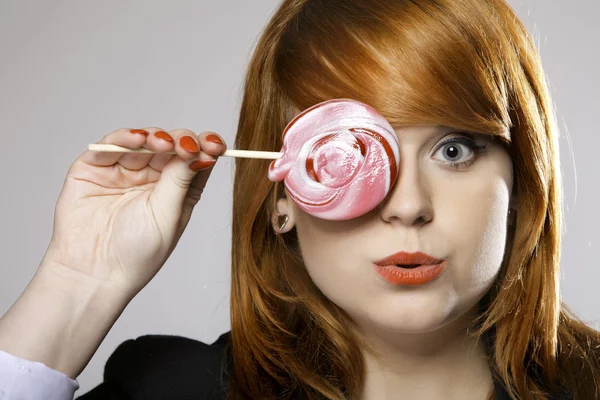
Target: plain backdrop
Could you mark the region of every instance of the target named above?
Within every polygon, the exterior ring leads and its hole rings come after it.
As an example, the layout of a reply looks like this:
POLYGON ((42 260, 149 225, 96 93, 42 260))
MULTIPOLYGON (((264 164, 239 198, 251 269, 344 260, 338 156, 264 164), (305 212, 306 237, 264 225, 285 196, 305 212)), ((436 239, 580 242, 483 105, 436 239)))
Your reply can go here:
MULTIPOLYGON (((46 249, 51 236, 55 204, 69 166, 85 150, 88 143, 94 143, 113 130, 123 127, 159 126, 167 130, 184 127, 199 132, 213 129, 232 144, 236 128, 244 73, 257 38, 278 4, 278 0, 76 1, 1 0, 0 5, 0 192, 0 316, 8 309, 29 282, 46 249)), ((597 327, 600 316, 600 267, 597 253, 600 249, 598 199, 600 134, 597 121, 600 109, 600 27, 597 20, 600 10, 599 0, 548 1, 544 0, 514 0, 510 2, 536 39, 549 80, 561 130, 561 156, 564 180, 566 232, 564 236, 561 287, 563 300, 589 323, 597 327)), ((229 328, 229 267, 233 160, 221 158, 184 236, 161 272, 126 308, 79 379, 82 394, 100 382, 105 361, 118 344, 127 339, 154 333, 183 335, 210 343, 229 328)))

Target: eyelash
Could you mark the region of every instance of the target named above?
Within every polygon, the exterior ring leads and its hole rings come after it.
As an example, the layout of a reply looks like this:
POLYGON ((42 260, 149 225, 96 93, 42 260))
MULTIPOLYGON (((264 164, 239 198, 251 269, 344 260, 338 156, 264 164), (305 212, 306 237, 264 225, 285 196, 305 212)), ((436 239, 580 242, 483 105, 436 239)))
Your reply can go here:
POLYGON ((466 146, 473 152, 473 156, 469 160, 465 161, 455 162, 444 162, 441 164, 447 165, 453 168, 458 169, 464 168, 470 165, 477 159, 487 146, 477 144, 474 139, 463 134, 463 136, 456 136, 445 140, 439 144, 433 154, 435 154, 449 144, 461 144, 466 146))

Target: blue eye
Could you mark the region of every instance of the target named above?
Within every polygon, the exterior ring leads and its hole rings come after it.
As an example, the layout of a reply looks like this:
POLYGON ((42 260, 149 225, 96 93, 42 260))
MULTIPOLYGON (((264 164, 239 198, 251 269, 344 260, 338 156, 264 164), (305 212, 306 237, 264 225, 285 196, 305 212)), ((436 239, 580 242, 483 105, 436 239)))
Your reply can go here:
POLYGON ((456 137, 452 137, 441 142, 437 147, 433 155, 441 154, 442 159, 441 164, 456 168, 467 167, 475 161, 482 150, 486 148, 486 145, 479 145, 472 138, 465 136, 458 136, 456 137))

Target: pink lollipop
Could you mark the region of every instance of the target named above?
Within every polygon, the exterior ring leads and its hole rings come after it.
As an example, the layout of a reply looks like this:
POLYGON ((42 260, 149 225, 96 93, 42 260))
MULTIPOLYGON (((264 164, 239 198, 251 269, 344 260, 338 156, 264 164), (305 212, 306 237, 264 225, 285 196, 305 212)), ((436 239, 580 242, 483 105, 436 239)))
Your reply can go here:
MULTIPOLYGON (((346 220, 365 214, 374 208, 384 199, 397 178, 399 161, 399 146, 394 130, 385 118, 370 106, 352 99, 335 99, 320 103, 302 112, 288 124, 283 133, 283 144, 281 152, 229 149, 224 152, 222 156, 274 159, 269 168, 268 176, 271 181, 284 181, 286 188, 299 207, 316 217, 333 220, 346 220)), ((133 149, 110 144, 90 144, 87 150, 94 151, 130 153, 155 153, 142 147, 133 149)), ((164 154, 177 154, 173 151, 164 154)))
POLYGON ((399 147, 396 134, 389 122, 374 109, 366 104, 350 99, 334 99, 317 104, 302 112, 288 124, 283 133, 282 156, 271 163, 268 172, 268 178, 274 182, 283 180, 288 192, 300 208, 313 216, 329 220, 345 220, 357 217, 374 209, 386 196, 397 178, 399 161, 399 147))

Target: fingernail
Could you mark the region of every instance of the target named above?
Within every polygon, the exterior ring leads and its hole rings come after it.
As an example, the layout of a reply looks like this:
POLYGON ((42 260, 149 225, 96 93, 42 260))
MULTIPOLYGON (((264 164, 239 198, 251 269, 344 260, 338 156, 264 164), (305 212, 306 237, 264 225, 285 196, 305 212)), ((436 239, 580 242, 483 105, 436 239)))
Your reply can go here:
POLYGON ((167 133, 164 131, 158 131, 153 134, 156 136, 156 137, 171 143, 174 143, 174 139, 167 133))
POLYGON ((205 138, 207 141, 212 142, 217 144, 222 145, 224 144, 220 137, 214 134, 207 134, 205 138))
POLYGON ((190 164, 189 166, 192 170, 196 171, 200 170, 205 169, 215 164, 216 160, 202 161, 198 160, 190 164))
POLYGON ((135 134, 135 133, 139 133, 143 134, 147 136, 149 135, 149 132, 143 129, 130 129, 130 133, 135 134))
POLYGON ((199 146, 193 138, 189 136, 182 136, 180 140, 180 144, 183 149, 191 153, 198 153, 200 150, 199 146))

